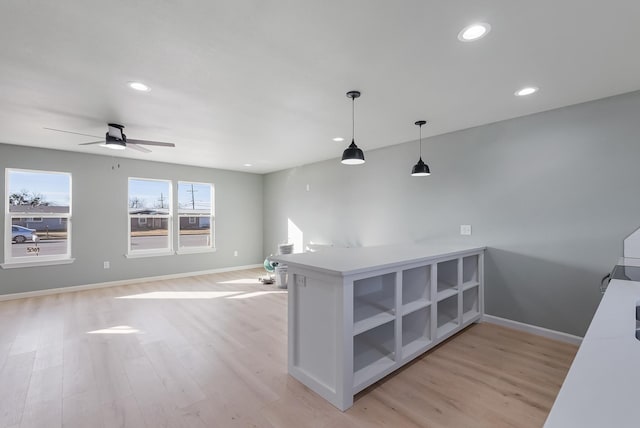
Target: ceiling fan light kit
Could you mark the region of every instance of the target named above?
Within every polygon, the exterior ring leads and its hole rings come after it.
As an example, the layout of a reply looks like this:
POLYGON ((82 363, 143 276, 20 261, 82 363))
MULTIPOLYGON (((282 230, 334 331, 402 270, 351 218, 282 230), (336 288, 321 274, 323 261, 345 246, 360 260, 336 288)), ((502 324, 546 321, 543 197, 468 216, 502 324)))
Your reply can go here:
POLYGON ((118 140, 111 141, 108 139, 102 144, 100 144, 100 147, 103 147, 115 150, 124 150, 126 149, 126 145, 124 141, 116 141, 118 140))

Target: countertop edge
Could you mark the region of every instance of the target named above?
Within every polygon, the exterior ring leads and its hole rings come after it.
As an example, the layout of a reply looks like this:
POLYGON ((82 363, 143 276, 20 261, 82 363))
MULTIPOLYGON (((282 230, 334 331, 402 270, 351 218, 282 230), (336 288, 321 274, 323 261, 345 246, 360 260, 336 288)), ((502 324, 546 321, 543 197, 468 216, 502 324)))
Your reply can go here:
MULTIPOLYGON (((299 262, 291 259, 291 256, 296 256, 296 254, 307 254, 305 253, 299 253, 288 255, 282 255, 270 256, 269 259, 284 264, 282 265, 293 266, 335 276, 348 277, 375 270, 389 269, 394 267, 403 265, 428 262, 432 260, 457 256, 468 253, 484 252, 488 246, 471 246, 460 249, 451 250, 425 256, 419 256, 412 258, 380 264, 375 264, 368 266, 345 270, 337 270, 319 266, 306 262, 299 262)), ((354 251, 360 248, 375 248, 373 247, 353 247, 354 251)), ((322 251, 331 251, 331 249, 321 250, 322 251)), ((379 248, 386 247, 381 245, 379 248)), ((389 246, 391 248, 398 246, 389 246)))

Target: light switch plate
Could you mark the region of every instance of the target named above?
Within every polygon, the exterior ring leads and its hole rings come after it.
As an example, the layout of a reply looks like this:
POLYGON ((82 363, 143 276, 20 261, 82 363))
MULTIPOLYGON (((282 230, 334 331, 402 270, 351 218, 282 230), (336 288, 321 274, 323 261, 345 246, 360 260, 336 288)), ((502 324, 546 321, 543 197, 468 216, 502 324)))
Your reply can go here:
POLYGON ((472 234, 471 229, 471 225, 461 225, 460 228, 460 234, 463 235, 470 235, 472 234))

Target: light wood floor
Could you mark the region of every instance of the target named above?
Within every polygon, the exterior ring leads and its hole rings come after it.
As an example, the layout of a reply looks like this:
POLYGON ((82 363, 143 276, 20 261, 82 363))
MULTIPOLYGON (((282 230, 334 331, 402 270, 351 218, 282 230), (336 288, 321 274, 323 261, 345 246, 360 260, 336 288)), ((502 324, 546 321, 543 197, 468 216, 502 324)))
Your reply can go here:
POLYGON ((293 427, 541 427, 577 350, 573 346, 487 324, 475 325, 359 395, 354 406, 343 414, 286 374, 286 292, 256 282, 263 270, 251 270, 1 302, 0 306, 0 427, 293 427))

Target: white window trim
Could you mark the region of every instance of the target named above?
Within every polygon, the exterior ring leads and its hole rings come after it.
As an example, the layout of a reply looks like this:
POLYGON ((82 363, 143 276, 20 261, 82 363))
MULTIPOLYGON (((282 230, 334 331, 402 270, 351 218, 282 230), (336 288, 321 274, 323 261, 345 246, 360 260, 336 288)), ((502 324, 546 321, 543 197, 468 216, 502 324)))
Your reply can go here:
POLYGON ((44 170, 35 170, 15 168, 5 168, 5 233, 9 234, 5 236, 4 249, 4 263, 0 266, 4 269, 23 267, 45 266, 49 265, 66 264, 72 263, 75 259, 71 257, 72 225, 72 211, 73 203, 72 199, 73 191, 72 174, 68 172, 44 170), (9 173, 13 171, 20 172, 50 174, 59 174, 68 176, 69 180, 69 213, 38 213, 40 218, 67 218, 67 245, 66 252, 62 254, 47 256, 12 257, 12 238, 11 227, 13 218, 33 218, 33 213, 25 212, 11 212, 8 201, 9 191, 9 173))
MULTIPOLYGON (((205 185, 210 187, 210 194, 211 208, 210 213, 205 214, 185 213, 180 213, 178 209, 177 222, 177 241, 178 249, 175 254, 187 254, 213 252, 216 250, 214 228, 215 230, 215 187, 213 183, 206 182, 186 181, 178 181, 177 185, 179 190, 181 184, 205 185), (208 217, 210 224, 208 239, 209 245, 204 246, 188 247, 180 245, 180 219, 186 217, 208 217)), ((189 218, 189 224, 193 224, 190 220, 189 218)))
POLYGON ((136 258, 160 256, 174 255, 173 244, 173 232, 174 228, 173 221, 173 181, 166 179, 158 179, 139 177, 128 177, 127 182, 127 202, 126 206, 127 212, 127 250, 125 254, 125 258, 136 258), (156 215, 134 214, 130 214, 129 201, 130 196, 129 191, 129 184, 130 180, 165 182, 169 184, 169 190, 168 199, 169 203, 168 214, 156 215), (144 250, 134 250, 131 246, 131 220, 134 218, 144 218, 158 218, 167 219, 167 233, 168 247, 144 250))
POLYGON ((212 253, 217 252, 217 248, 201 247, 180 247, 180 249, 176 251, 177 256, 178 255, 193 254, 202 253, 212 253))
POLYGON ((147 250, 135 251, 131 253, 125 254, 125 258, 129 259, 140 258, 152 257, 167 256, 171 256, 175 254, 175 252, 171 250, 162 249, 160 250, 147 250))
POLYGON ((76 258, 68 258, 70 259, 50 260, 31 261, 19 262, 13 262, 0 264, 1 269, 7 269, 22 268, 44 266, 50 266, 55 265, 70 264, 74 262, 76 258))

